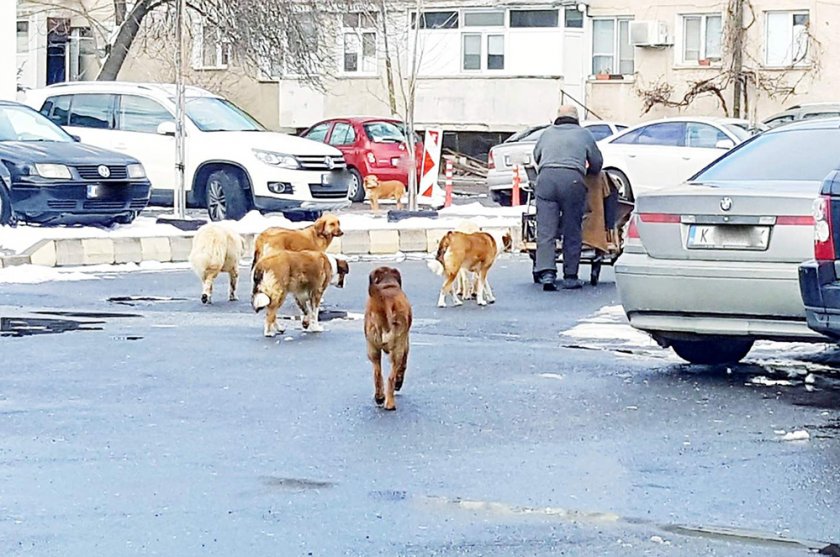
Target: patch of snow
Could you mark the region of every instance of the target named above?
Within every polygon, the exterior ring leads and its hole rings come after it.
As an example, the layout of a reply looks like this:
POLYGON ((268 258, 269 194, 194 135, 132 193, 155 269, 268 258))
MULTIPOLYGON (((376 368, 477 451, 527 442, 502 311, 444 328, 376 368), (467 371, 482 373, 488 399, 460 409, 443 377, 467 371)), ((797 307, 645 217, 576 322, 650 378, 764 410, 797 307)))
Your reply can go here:
POLYGON ((789 380, 779 380, 771 379, 767 377, 763 376, 758 376, 750 379, 749 384, 755 385, 772 387, 773 386, 793 386, 797 383, 789 380))
POLYGON ((809 440, 810 436, 808 432, 804 430, 798 430, 791 432, 787 433, 781 437, 781 441, 800 441, 809 440))
POLYGON ((540 372, 539 377, 544 378, 561 380, 565 378, 562 375, 554 373, 541 373, 540 372))
POLYGON ((0 283, 37 284, 48 282, 78 281, 87 280, 95 280, 98 278, 89 274, 71 271, 60 271, 55 268, 27 264, 27 265, 9 267, 0 269, 0 283))

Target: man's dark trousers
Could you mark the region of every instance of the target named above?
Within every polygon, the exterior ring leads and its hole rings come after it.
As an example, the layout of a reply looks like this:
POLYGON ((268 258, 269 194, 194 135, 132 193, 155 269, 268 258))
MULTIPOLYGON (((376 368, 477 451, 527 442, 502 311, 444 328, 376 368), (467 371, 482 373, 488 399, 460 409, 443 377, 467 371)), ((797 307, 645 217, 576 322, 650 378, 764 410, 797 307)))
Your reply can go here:
POLYGON ((555 246, 562 212, 563 256, 563 278, 577 278, 582 244, 582 222, 586 205, 586 188, 583 176, 576 170, 548 167, 539 171, 536 188, 537 226, 537 247, 534 271, 538 273, 545 271, 556 272, 556 259, 555 246))

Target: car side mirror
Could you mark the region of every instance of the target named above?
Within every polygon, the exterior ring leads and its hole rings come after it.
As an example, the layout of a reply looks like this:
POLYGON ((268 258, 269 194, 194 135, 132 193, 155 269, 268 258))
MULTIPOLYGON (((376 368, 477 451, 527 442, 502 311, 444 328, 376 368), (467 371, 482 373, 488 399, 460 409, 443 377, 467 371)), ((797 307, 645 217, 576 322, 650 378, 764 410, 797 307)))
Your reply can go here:
POLYGON ((81 140, 80 136, 75 135, 71 135, 71 138, 76 142, 81 142, 81 140))
POLYGON ((719 149, 728 150, 734 148, 736 144, 732 140, 728 139, 723 139, 725 140, 720 140, 715 144, 715 148, 719 149))
POLYGON ((161 135, 170 136, 174 136, 176 133, 176 125, 174 121, 164 121, 159 124, 157 128, 157 134, 161 135))

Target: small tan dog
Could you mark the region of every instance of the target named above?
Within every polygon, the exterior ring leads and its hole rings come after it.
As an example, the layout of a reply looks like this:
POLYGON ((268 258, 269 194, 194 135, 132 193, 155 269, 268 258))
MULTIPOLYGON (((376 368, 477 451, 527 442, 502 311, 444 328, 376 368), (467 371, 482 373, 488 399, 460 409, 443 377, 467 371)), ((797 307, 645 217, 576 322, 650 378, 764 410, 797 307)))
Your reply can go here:
MULTIPOLYGON (((482 306, 496 301, 486 277, 500 251, 497 241, 491 234, 486 232, 466 233, 450 231, 440 241, 435 261, 429 261, 429 267, 436 273, 445 277, 438 301, 438 307, 446 307, 446 293, 451 295, 455 306, 462 305, 462 301, 452 286, 462 270, 476 274, 475 282, 476 302, 482 306)), ((506 233, 501 241, 505 247, 510 240, 510 235, 506 233)))
POLYGON ((374 400, 377 405, 384 405, 385 410, 396 410, 395 391, 399 391, 403 384, 409 351, 409 333, 412 322, 412 308, 402 289, 401 274, 396 268, 380 267, 371 272, 369 276, 369 294, 365 312, 364 325, 368 358, 372 364, 375 390, 374 400), (381 357, 383 351, 390 356, 391 366, 387 387, 383 390, 383 383, 381 357))
MULTIPOLYGON (((475 295, 475 286, 473 274, 462 268, 458 274, 455 285, 455 293, 463 300, 472 299, 475 295)), ((480 232, 480 227, 472 221, 468 220, 463 220, 456 229, 457 232, 470 233, 475 233, 480 232)))
POLYGON ((217 223, 209 223, 200 227, 193 239, 189 261, 195 273, 201 280, 203 285, 201 299, 202 303, 207 304, 211 303, 213 284, 220 273, 225 272, 229 274, 230 283, 229 292, 229 301, 237 301, 236 292, 238 280, 238 266, 245 249, 245 242, 239 234, 223 224, 217 223))
POLYGON ((266 307, 264 336, 271 337, 277 332, 281 334, 285 332, 285 327, 277 327, 277 312, 282 306, 287 295, 291 293, 302 312, 302 327, 310 332, 320 332, 324 330, 319 321, 319 309, 324 292, 331 283, 343 288, 345 275, 349 273, 349 266, 346 260, 318 251, 281 251, 276 254, 263 257, 256 264, 253 275, 252 306, 257 313, 266 307))
POLYGON ((289 229, 277 227, 268 228, 257 236, 254 245, 254 258, 251 265, 252 270, 261 257, 276 253, 281 250, 296 251, 312 250, 310 251, 326 251, 333 239, 343 235, 339 218, 333 214, 325 213, 314 224, 302 229, 289 229))
POLYGON ((375 174, 370 174, 364 178, 363 186, 370 201, 372 209, 374 213, 379 213, 379 200, 393 198, 396 203, 397 210, 402 210, 402 199, 406 192, 406 187, 404 183, 398 180, 381 181, 375 174))

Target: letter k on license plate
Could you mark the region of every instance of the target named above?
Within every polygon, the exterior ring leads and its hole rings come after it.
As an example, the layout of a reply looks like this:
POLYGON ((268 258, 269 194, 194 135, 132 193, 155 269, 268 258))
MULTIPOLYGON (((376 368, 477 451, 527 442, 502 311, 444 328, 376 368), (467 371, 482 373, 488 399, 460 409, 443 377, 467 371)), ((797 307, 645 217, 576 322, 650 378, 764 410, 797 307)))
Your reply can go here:
POLYGON ((770 227, 766 226, 720 225, 690 225, 687 242, 687 249, 720 249, 743 250, 756 250, 763 251, 767 249, 769 243, 770 227))

